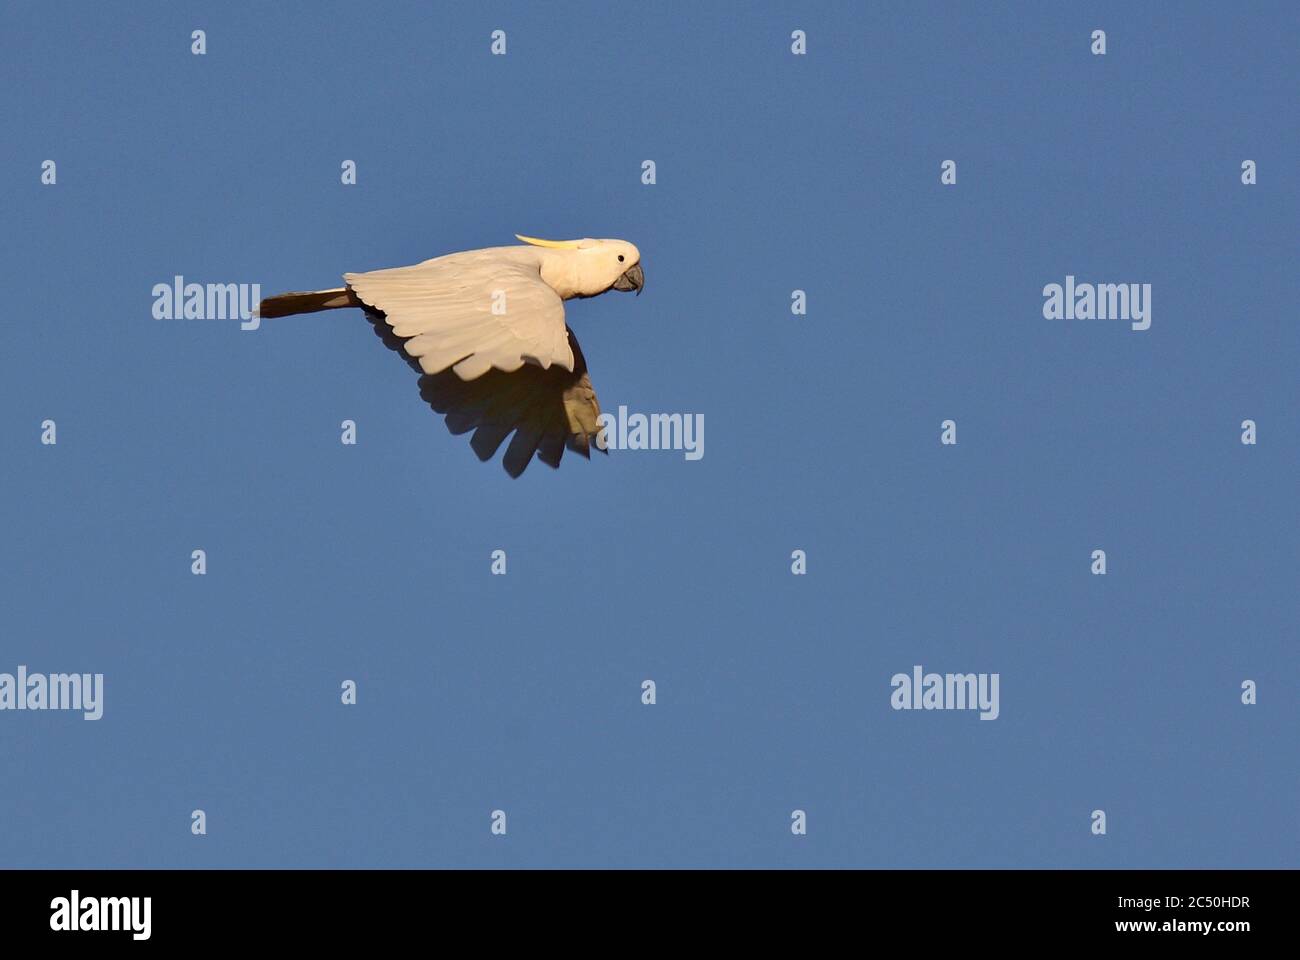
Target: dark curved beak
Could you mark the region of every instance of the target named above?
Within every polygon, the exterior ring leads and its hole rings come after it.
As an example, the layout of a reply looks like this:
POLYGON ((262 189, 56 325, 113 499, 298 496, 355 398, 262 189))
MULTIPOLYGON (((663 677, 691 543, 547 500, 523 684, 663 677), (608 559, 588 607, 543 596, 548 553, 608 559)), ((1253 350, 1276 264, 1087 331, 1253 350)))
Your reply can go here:
POLYGON ((636 290, 638 297, 644 285, 644 274, 639 262, 622 274, 614 283, 612 288, 619 291, 636 290))

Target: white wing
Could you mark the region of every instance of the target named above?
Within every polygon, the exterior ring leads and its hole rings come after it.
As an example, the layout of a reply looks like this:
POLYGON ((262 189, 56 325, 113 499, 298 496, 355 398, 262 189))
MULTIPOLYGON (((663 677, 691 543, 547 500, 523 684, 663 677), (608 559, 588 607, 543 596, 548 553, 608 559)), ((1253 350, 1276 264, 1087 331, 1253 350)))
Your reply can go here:
POLYGON ((430 375, 451 367, 462 380, 474 380, 493 368, 512 373, 528 362, 548 370, 553 363, 573 372, 575 359, 569 345, 562 300, 541 278, 537 253, 527 248, 503 247, 452 254, 411 266, 344 275, 344 280, 362 302, 380 311, 396 336, 405 339, 404 349, 430 375))

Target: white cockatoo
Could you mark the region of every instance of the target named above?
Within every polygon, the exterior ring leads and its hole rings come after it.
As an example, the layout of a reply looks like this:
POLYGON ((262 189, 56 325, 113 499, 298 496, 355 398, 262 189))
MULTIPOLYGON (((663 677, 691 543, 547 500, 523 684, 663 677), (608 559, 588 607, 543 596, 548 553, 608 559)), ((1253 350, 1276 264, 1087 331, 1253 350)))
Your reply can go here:
POLYGON ((360 307, 389 347, 402 352, 421 373, 421 393, 455 435, 475 430, 471 445, 482 461, 492 457, 508 434, 515 433, 502 460, 506 471, 517 478, 536 453, 541 461, 558 468, 565 446, 587 457, 599 430, 599 407, 577 339, 566 324, 563 300, 596 296, 611 290, 641 292, 644 278, 637 246, 618 239, 544 240, 517 235, 524 244, 453 253, 409 266, 344 275, 345 287, 322 291, 288 293, 262 300, 258 316, 268 318, 348 307, 360 307))

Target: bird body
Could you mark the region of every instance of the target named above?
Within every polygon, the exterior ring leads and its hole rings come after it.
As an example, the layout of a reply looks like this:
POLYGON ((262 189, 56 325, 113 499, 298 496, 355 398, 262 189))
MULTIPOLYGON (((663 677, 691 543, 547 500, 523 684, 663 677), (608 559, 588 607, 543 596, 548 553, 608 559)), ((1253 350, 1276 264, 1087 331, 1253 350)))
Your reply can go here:
POLYGON ((556 467, 566 446, 586 456, 599 430, 599 409, 577 341, 566 323, 563 302, 616 290, 640 292, 645 282, 638 249, 627 241, 608 239, 553 241, 521 237, 525 245, 496 247, 448 254, 409 266, 344 274, 345 288, 279 295, 263 301, 258 315, 268 318, 347 307, 362 308, 390 347, 401 350, 422 372, 421 392, 455 434, 476 430, 472 445, 481 459, 489 459, 508 433, 516 434, 502 462, 513 477, 522 472, 533 454, 556 467))

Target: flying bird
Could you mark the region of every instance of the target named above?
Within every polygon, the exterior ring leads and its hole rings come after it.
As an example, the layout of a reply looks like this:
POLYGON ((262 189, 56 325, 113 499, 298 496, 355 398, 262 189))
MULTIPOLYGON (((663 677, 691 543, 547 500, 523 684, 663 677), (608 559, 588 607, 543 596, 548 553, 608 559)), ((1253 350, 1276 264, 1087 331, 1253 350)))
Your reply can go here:
POLYGON ((523 244, 452 253, 410 266, 344 274, 344 288, 276 295, 260 302, 259 317, 269 318, 351 307, 361 308, 383 341, 421 374, 421 395, 457 435, 475 431, 470 444, 481 460, 491 459, 507 436, 514 433, 501 462, 512 478, 520 476, 534 456, 552 467, 558 467, 566 447, 587 458, 600 430, 600 410, 581 348, 565 319, 564 300, 597 296, 611 290, 640 292, 645 282, 637 246, 618 239, 546 240, 516 235, 523 244))

